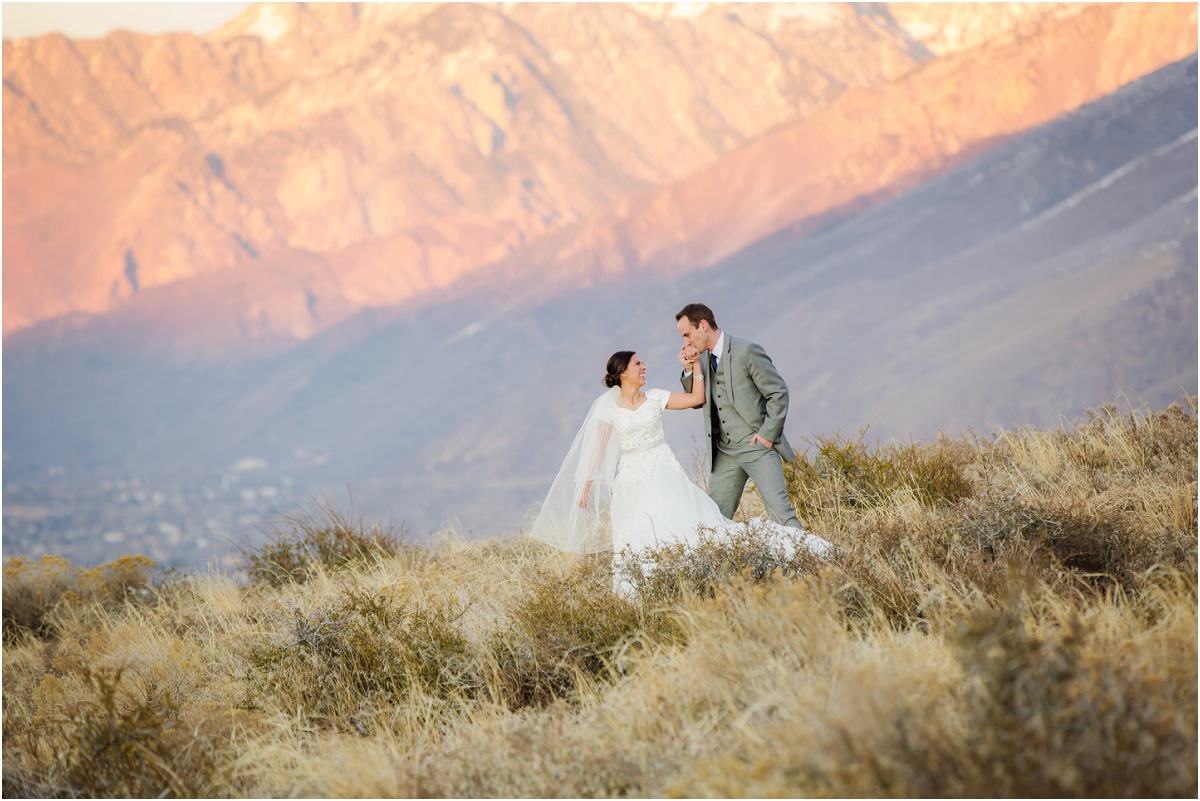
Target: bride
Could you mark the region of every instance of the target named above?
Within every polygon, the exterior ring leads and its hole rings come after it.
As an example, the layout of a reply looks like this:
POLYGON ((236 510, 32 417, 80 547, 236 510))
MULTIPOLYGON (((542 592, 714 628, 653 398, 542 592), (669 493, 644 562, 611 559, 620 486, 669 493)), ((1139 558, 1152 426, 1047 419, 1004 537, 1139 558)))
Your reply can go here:
MULTIPOLYGON (((644 391, 646 366, 634 351, 618 351, 609 358, 604 383, 609 389, 594 401, 530 531, 531 536, 563 550, 583 554, 611 551, 616 554, 674 543, 697 545, 701 528, 730 533, 743 526, 723 517, 714 501, 689 479, 664 438, 662 411, 697 408, 705 403, 705 391, 702 370, 692 369, 694 380, 691 393, 674 393, 659 389, 644 391)), ((767 521, 754 520, 755 525, 769 527, 787 544, 798 537, 799 545, 822 557, 834 549, 827 540, 767 521)), ((615 575, 613 588, 623 595, 631 589, 615 575)))

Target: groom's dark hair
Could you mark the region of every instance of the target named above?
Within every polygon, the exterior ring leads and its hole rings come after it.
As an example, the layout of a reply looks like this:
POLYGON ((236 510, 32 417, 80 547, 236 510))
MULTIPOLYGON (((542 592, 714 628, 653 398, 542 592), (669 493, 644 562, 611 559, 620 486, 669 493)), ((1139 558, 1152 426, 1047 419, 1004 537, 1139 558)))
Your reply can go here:
POLYGON ((717 330, 718 328, 714 314, 708 306, 700 303, 689 303, 674 317, 677 321, 686 316, 694 327, 698 327, 702 320, 708 322, 710 329, 717 330))

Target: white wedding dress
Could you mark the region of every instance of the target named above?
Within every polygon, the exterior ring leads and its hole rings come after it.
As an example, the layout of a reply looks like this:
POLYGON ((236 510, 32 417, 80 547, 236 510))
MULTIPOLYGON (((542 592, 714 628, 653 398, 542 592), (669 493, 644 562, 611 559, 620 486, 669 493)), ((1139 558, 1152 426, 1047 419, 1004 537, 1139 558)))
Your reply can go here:
MULTIPOLYGON (((676 543, 692 546, 699 544, 701 528, 713 531, 718 536, 748 525, 724 518, 715 502, 687 476, 665 439, 661 418, 670 395, 669 391, 651 388, 640 406, 629 410, 616 404, 616 390, 611 390, 595 402, 534 524, 530 535, 566 550, 583 553, 611 550, 618 559, 623 551, 636 551, 676 543), (588 507, 580 511, 577 504, 585 482, 591 482, 588 507)), ((794 543, 821 557, 831 555, 835 546, 819 537, 756 518, 749 523, 775 535, 781 546, 790 550, 794 543)), ((614 590, 625 595, 630 589, 614 576, 614 590)))
POLYGON ((662 415, 670 393, 665 390, 651 389, 646 392, 646 400, 635 410, 617 407, 610 420, 620 448, 620 459, 612 490, 611 513, 614 552, 619 553, 625 548, 640 549, 672 542, 696 543, 700 526, 718 529, 725 528, 730 522, 722 516, 715 502, 688 477, 664 438, 662 415))

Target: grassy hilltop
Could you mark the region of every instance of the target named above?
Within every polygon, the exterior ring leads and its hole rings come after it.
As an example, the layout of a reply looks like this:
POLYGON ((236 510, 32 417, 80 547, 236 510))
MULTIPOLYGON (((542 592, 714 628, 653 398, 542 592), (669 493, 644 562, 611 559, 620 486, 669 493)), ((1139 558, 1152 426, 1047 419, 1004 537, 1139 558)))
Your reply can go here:
POLYGON ((830 563, 765 558, 752 531, 742 541, 645 554, 659 564, 635 603, 614 597, 605 560, 573 558, 525 538, 467 543, 449 537, 430 548, 327 507, 281 522, 273 538, 246 551, 247 577, 160 574, 140 556, 85 570, 53 557, 5 562, 3 589, 3 794, 7 796, 1195 796, 1197 792, 1197 424, 1195 398, 1154 414, 1103 408, 1055 432, 1023 428, 989 438, 868 446, 863 438, 821 437, 787 472, 792 497, 807 526, 842 549, 830 563))

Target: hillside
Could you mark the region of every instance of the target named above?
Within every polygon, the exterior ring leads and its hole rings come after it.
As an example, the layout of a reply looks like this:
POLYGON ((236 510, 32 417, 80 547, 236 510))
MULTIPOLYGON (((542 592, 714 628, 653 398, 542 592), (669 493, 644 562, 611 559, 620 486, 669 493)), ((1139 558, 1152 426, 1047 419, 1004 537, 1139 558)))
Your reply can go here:
POLYGON ((414 546, 375 524, 329 508, 283 522, 275 537, 246 552, 248 574, 156 574, 141 556, 82 571, 59 558, 4 563, 4 792, 5 797, 1194 797, 1197 789, 1196 399, 1151 415, 1111 406, 1061 428, 1007 430, 993 442, 954 438, 867 450, 861 441, 831 436, 787 472, 792 499, 811 528, 842 550, 828 563, 767 561, 755 536, 642 554, 654 572, 634 577, 641 592, 631 600, 614 596, 604 559, 579 560, 524 538, 414 546))

